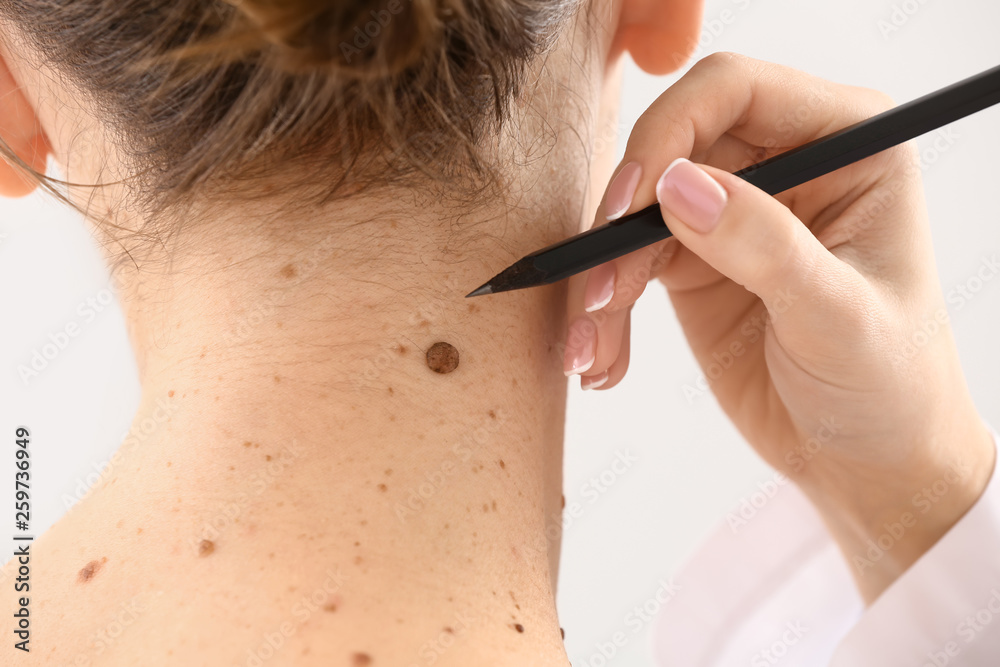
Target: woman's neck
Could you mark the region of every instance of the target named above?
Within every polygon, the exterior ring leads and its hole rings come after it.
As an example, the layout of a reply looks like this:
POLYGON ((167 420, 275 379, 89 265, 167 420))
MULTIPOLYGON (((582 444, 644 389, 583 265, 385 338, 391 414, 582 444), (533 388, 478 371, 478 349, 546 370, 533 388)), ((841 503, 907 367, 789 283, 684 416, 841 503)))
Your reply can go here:
MULTIPOLYGON (((96 577, 152 586, 148 602, 161 614, 180 614, 173 605, 214 591, 252 614, 232 619, 238 629, 205 622, 189 629, 198 640, 226 634, 219 656, 238 660, 266 628, 294 621, 294 601, 336 578, 326 611, 303 618, 301 630, 280 651, 291 657, 357 652, 371 655, 374 664, 423 664, 437 650, 436 664, 538 664, 537 655, 564 662, 554 602, 561 524, 561 464, 566 385, 562 364, 565 296, 561 285, 472 299, 463 296, 524 253, 577 231, 578 216, 541 215, 443 224, 427 214, 385 215, 348 224, 342 207, 325 224, 355 231, 313 235, 286 233, 176 253, 169 270, 130 277, 123 300, 139 362, 143 391, 141 408, 107 478, 80 508, 121 527, 102 552, 108 559, 96 577), (427 351, 438 342, 457 354, 458 366, 446 373, 453 358, 429 368, 427 351), (124 559, 137 551, 148 560, 124 559)), ((76 604, 98 590, 92 585, 76 592, 76 604)), ((65 565, 75 573, 89 558, 65 565)))

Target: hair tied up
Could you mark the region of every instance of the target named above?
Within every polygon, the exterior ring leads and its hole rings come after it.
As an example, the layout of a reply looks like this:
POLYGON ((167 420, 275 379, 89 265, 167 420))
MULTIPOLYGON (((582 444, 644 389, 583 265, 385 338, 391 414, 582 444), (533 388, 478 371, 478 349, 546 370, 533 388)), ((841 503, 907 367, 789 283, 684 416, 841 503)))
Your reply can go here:
POLYGON ((259 40, 255 47, 263 49, 277 47, 282 64, 292 69, 326 67, 354 77, 383 77, 397 74, 419 63, 431 48, 444 46, 445 22, 464 14, 459 1, 449 0, 226 0, 238 8, 247 21, 247 28, 257 32, 259 40))

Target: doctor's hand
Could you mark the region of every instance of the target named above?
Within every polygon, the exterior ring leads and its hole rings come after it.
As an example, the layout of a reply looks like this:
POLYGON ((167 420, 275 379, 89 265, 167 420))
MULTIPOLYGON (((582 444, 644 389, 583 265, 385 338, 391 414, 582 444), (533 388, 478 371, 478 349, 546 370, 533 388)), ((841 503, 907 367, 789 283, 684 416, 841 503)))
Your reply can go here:
POLYGON ((882 93, 825 81, 798 71, 732 54, 716 54, 700 61, 641 116, 630 137, 626 153, 603 199, 596 225, 659 201, 664 220, 675 236, 571 278, 565 372, 581 374, 582 386, 606 391, 621 380, 628 369, 630 309, 649 281, 657 278, 666 288, 685 335, 719 404, 762 458, 797 482, 817 507, 851 567, 863 596, 870 602, 951 527, 978 499, 992 474, 995 452, 992 439, 972 403, 961 368, 936 270, 915 147, 909 142, 772 197, 730 173, 886 110, 894 104, 882 93), (870 543, 899 524, 904 531, 877 560, 870 559, 870 543), (917 502, 931 488, 934 503, 917 502))

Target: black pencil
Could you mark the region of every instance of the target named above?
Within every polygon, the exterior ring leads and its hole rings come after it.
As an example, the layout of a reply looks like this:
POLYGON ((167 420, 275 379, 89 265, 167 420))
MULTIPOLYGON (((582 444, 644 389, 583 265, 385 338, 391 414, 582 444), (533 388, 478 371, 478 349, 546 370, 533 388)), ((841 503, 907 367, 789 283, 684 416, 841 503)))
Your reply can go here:
MULTIPOLYGON (((735 172, 741 178, 770 194, 774 195, 858 161, 1000 102, 1000 65, 952 85, 735 172)), ((472 292, 467 297, 527 288, 556 282, 671 236, 656 203, 639 211, 531 253, 515 263, 472 292)))

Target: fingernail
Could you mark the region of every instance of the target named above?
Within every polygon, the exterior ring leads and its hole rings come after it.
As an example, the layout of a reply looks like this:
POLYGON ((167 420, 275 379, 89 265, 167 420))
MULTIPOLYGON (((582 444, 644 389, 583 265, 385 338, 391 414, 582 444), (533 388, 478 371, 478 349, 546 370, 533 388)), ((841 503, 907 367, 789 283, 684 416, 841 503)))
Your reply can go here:
POLYGON ((564 362, 564 374, 569 376, 586 372, 593 364, 595 360, 596 340, 596 326, 587 316, 581 316, 570 326, 564 362))
POLYGON ((616 274, 615 264, 609 262, 598 266, 591 270, 588 277, 584 295, 585 312, 592 312, 604 307, 610 302, 614 294, 614 289, 616 274))
POLYGON ((587 390, 593 389, 603 385, 608 381, 609 377, 608 372, 605 371, 600 374, 593 376, 585 376, 581 377, 581 390, 587 390))
POLYGON ((636 162, 630 162, 624 166, 612 181, 608 188, 605 201, 605 214, 608 221, 616 220, 624 214, 631 205, 642 171, 641 165, 636 162))
POLYGON ((684 158, 678 158, 669 165, 660 178, 656 187, 657 198, 661 205, 681 221, 696 231, 703 233, 711 232, 716 226, 727 201, 727 194, 721 185, 700 168, 684 158))

